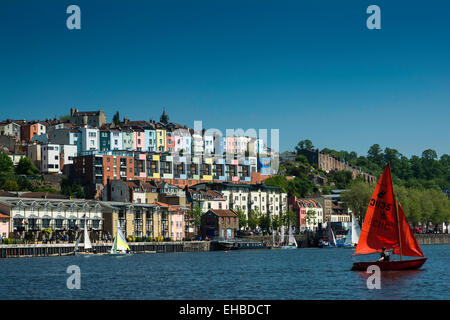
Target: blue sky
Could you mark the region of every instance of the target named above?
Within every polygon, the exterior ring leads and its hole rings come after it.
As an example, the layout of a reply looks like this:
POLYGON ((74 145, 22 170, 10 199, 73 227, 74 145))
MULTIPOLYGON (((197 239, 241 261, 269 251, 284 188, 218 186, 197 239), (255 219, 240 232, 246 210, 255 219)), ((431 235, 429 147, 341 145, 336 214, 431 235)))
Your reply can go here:
POLYGON ((280 151, 291 149, 302 139, 311 139, 316 147, 353 151, 365 155, 372 143, 395 148, 405 155, 420 154, 427 148, 435 149, 438 154, 449 153, 450 85, 450 4, 445 1, 287 1, 281 0, 105 1, 53 0, 43 1, 1 0, 0 8, 0 119, 40 119, 67 114, 72 106, 81 110, 104 109, 109 121, 116 111, 130 119, 158 119, 164 106, 173 121, 193 127, 194 120, 202 120, 204 128, 280 129, 280 151), (66 28, 66 7, 75 3, 81 7, 81 30, 71 31, 66 28), (381 9, 381 30, 367 30, 366 25, 366 7, 376 3, 381 9))

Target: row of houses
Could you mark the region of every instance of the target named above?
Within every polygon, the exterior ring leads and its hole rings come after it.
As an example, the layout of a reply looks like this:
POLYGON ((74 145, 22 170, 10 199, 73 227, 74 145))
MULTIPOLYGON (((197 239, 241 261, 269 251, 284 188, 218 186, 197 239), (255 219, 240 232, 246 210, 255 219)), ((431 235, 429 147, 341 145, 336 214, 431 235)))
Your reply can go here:
MULTIPOLYGON (((257 157, 242 157, 238 158, 223 156, 184 156, 146 152, 128 152, 118 151, 100 152, 96 151, 84 153, 73 158, 73 166, 67 172, 69 178, 79 184, 84 186, 89 197, 97 198, 101 196, 103 188, 112 180, 124 180, 165 181, 183 188, 203 182, 212 182, 251 183, 261 182, 261 174, 256 171, 264 165, 257 157)), ((265 165, 270 165, 270 158, 265 165)))
POLYGON ((335 199, 322 197, 303 199, 289 197, 279 189, 262 185, 232 184, 228 186, 224 184, 204 183, 191 187, 187 187, 183 190, 165 182, 155 183, 114 180, 109 187, 111 192, 102 200, 70 199, 64 196, 39 193, 16 194, 8 193, 0 194, 0 237, 23 237, 25 233, 31 233, 37 238, 42 237, 44 229, 49 228, 57 235, 67 235, 76 236, 76 232, 83 228, 85 221, 95 240, 105 239, 105 235, 114 235, 119 222, 126 235, 136 237, 161 238, 174 240, 193 239, 200 230, 202 236, 233 237, 239 228, 237 211, 242 210, 247 216, 251 210, 278 217, 290 209, 297 215, 296 231, 317 230, 321 224, 331 222, 340 222, 344 225, 350 223, 350 216, 335 199), (201 228, 196 230, 190 210, 198 206, 203 214, 201 228))
POLYGON ((35 142, 63 145, 76 145, 77 154, 86 151, 108 151, 112 150, 129 151, 162 152, 192 154, 232 154, 243 155, 247 153, 253 156, 260 154, 267 154, 267 149, 263 140, 256 137, 245 136, 235 133, 225 136, 218 131, 195 130, 170 121, 164 110, 159 122, 153 120, 145 121, 131 121, 125 118, 120 124, 106 123, 106 116, 102 110, 81 112, 76 109, 71 109, 71 114, 68 120, 57 120, 33 121, 8 119, 0 122, 0 135, 10 136, 24 144, 29 144, 35 142))
MULTIPOLYGON (((192 239, 196 236, 195 227, 186 207, 170 205, 158 202, 150 204, 144 204, 110 201, 99 201, 43 198, 32 198, 8 196, 0 196, 0 239, 11 238, 44 240, 47 234, 44 230, 51 229, 55 239, 66 239, 73 240, 78 237, 85 224, 89 231, 91 240, 95 242, 109 239, 116 233, 119 225, 125 236, 152 240, 159 239, 179 241, 188 239, 192 239)), ((202 218, 202 223, 198 236, 204 238, 234 238, 239 226, 239 219, 236 213, 231 210, 207 210, 202 218)))
POLYGON ((194 237, 194 227, 188 213, 188 208, 181 206, 171 206, 159 203, 143 204, 122 202, 62 199, 44 199, 8 196, 10 197, 0 197, 0 226, 4 226, 0 230, 0 234, 3 238, 12 237, 21 238, 27 233, 33 234, 35 238, 42 238, 44 229, 49 228, 58 236, 68 235, 74 237, 77 231, 81 230, 85 223, 91 232, 93 240, 101 240, 117 231, 118 222, 127 236, 156 238, 161 237, 165 239, 180 240, 194 237))
MULTIPOLYGON (((42 173, 67 174, 70 169, 64 172, 64 167, 77 163, 77 168, 90 161, 89 157, 98 163, 100 157, 110 162, 110 156, 119 156, 121 161, 134 162, 127 170, 127 179, 134 178, 146 178, 209 181, 213 180, 239 182, 250 182, 252 173, 256 172, 266 177, 274 174, 271 157, 262 139, 234 134, 224 137, 219 132, 209 133, 205 130, 196 131, 176 123, 170 122, 164 110, 159 122, 153 121, 131 121, 125 118, 120 124, 106 122, 106 116, 102 110, 81 112, 76 109, 71 109, 70 118, 65 120, 26 121, 9 119, 0 123, 0 145, 5 137, 11 137, 17 144, 6 143, 9 147, 4 150, 12 157, 15 164, 23 157, 29 157, 42 173)), ((119 180, 121 170, 117 172, 108 167, 113 179, 115 174, 119 180)), ((110 174, 104 170, 103 175, 104 185, 110 174)), ((92 168, 80 168, 81 171, 90 172, 92 168)))

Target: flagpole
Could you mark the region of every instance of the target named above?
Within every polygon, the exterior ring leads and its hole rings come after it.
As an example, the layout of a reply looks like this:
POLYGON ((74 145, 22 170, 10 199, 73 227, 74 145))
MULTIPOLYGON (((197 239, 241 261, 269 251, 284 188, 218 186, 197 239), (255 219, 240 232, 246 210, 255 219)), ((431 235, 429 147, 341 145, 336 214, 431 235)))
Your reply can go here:
POLYGON ((395 213, 396 218, 397 222, 398 233, 398 237, 400 249, 400 261, 402 261, 402 251, 401 232, 399 218, 398 213, 398 209, 397 200, 398 200, 394 191, 392 179, 392 174, 390 166, 390 162, 389 165, 389 167, 391 179, 391 187, 393 192, 395 213))

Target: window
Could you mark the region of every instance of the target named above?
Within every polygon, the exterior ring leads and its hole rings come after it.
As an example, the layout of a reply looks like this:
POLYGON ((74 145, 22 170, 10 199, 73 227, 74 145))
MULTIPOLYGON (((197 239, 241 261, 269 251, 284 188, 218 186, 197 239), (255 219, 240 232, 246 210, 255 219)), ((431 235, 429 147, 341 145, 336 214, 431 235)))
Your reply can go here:
POLYGON ((55 157, 55 160, 58 160, 59 158, 59 156, 57 154, 55 157))

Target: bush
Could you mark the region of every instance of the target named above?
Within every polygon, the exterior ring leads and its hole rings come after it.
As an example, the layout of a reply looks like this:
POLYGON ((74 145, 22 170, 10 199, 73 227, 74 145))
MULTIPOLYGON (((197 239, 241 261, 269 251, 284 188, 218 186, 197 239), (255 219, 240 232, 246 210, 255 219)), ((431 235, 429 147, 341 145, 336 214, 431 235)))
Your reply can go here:
POLYGON ((7 180, 3 185, 3 189, 6 191, 17 191, 19 190, 19 186, 17 182, 14 180, 7 180))
POLYGON ((134 241, 137 242, 142 242, 143 241, 142 237, 135 237, 134 241))
POLYGON ((146 241, 149 242, 153 242, 153 238, 151 237, 147 237, 146 241))
POLYGON ((1 241, 5 244, 22 244, 24 243, 23 240, 19 239, 11 238, 6 238, 1 241))

